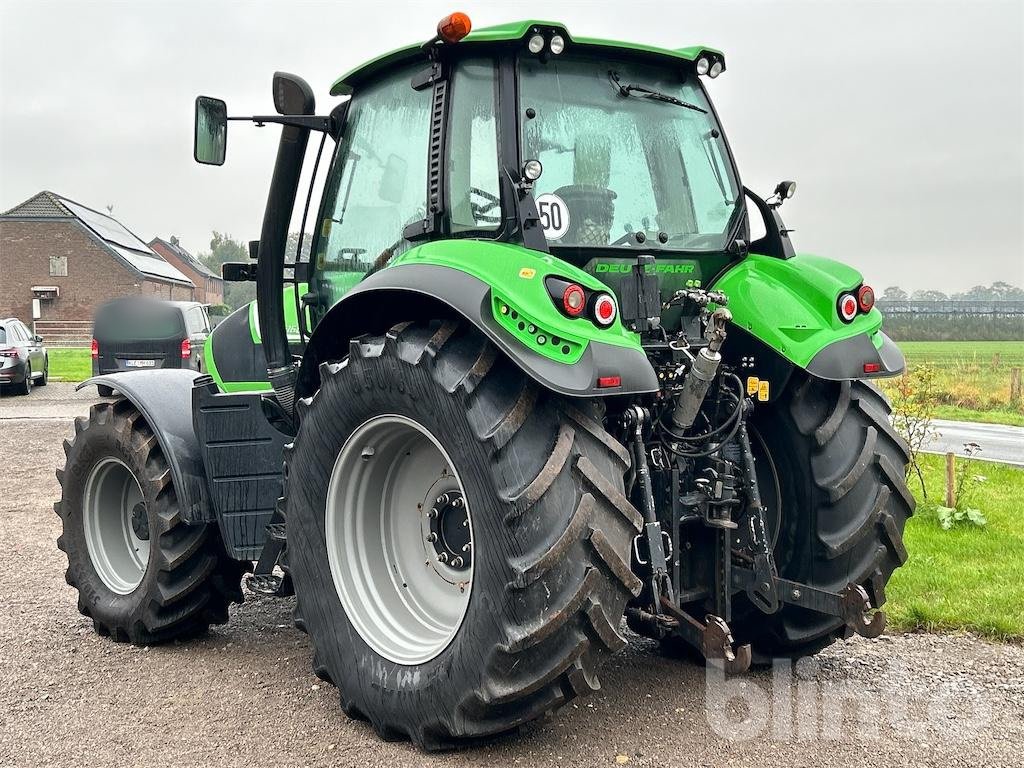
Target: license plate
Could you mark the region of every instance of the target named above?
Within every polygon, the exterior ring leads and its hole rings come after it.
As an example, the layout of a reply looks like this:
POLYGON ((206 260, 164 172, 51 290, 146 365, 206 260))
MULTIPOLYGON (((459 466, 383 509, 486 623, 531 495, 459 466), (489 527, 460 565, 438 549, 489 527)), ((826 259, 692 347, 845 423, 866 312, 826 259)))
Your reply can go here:
POLYGON ((155 367, 156 361, 154 360, 125 360, 124 363, 125 367, 134 368, 140 368, 155 367))

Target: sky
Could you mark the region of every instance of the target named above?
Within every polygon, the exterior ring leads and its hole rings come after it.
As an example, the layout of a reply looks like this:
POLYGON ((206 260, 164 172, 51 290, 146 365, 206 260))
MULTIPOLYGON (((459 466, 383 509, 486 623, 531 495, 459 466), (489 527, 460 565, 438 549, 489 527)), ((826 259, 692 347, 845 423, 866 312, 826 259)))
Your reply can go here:
POLYGON ((630 40, 671 48, 699 44, 724 49, 729 70, 708 85, 746 186, 766 196, 782 178, 798 181, 797 193, 781 210, 798 249, 854 264, 872 285, 955 291, 1001 279, 1024 287, 1024 1, 872 2, 862 1, 542 2, 414 2, 102 2, 0 1, 0 212, 46 188, 101 211, 112 204, 114 215, 145 240, 176 235, 193 254, 207 250, 213 229, 245 241, 258 238, 279 130, 232 123, 224 167, 199 166, 192 161, 193 102, 198 93, 224 98, 231 114, 273 113, 270 82, 275 69, 299 73, 314 87, 321 115, 338 103, 327 91, 340 74, 383 51, 431 37, 439 17, 454 10, 466 11, 477 28, 525 17, 563 21, 571 34, 630 40))

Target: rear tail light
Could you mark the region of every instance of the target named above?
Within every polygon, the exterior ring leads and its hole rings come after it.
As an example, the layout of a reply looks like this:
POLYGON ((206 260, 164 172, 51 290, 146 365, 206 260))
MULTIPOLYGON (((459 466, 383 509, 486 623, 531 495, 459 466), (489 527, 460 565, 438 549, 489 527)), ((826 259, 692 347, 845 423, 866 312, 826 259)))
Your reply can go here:
POLYGON ((621 386, 621 376, 617 375, 613 375, 611 376, 605 376, 597 378, 597 388, 612 388, 621 386))
POLYGON ((877 373, 881 371, 881 365, 878 363, 863 363, 863 370, 865 374, 870 374, 877 373))
POLYGON ((859 290, 857 296, 859 308, 861 312, 866 313, 871 311, 875 303, 875 295, 873 290, 870 286, 864 285, 859 290))
POLYGON ((859 307, 857 298, 853 294, 847 293, 840 295, 838 302, 838 313, 840 317, 844 322, 848 323, 853 321, 857 315, 859 307))
POLYGON ((98 359, 99 355, 99 348, 97 339, 93 338, 91 342, 91 355, 92 359, 98 359))
POLYGON ((586 307, 586 295, 582 287, 577 284, 570 284, 563 293, 562 301, 565 312, 569 315, 575 317, 583 313, 586 307))
POLYGON ((612 297, 606 293, 601 293, 596 296, 593 305, 593 319, 599 325, 605 327, 610 326, 615 320, 617 313, 616 306, 612 297))
POLYGON ((191 357, 191 344, 190 340, 186 338, 181 343, 180 352, 181 350, 181 359, 187 359, 191 357))
POLYGON ((18 356, 18 352, 16 348, 7 348, 3 349, 0 349, 0 357, 4 357, 15 358, 18 356))

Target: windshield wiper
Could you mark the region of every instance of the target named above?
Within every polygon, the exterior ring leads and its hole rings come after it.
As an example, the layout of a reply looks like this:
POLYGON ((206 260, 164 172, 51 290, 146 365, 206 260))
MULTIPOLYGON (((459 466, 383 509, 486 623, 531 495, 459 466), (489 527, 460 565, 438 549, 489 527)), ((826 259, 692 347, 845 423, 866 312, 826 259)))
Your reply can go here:
POLYGON ((669 94, 664 93, 639 84, 622 84, 617 73, 609 70, 609 78, 612 85, 622 96, 627 97, 634 94, 640 97, 660 101, 699 112, 707 115, 707 110, 696 105, 685 102, 669 94))

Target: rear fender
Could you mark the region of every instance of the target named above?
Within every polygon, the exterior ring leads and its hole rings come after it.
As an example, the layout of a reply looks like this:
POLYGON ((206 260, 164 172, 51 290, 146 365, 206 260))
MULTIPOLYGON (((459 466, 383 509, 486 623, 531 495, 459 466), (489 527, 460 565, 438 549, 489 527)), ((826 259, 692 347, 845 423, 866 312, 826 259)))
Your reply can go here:
POLYGON ((98 385, 107 386, 117 391, 137 408, 156 437, 171 470, 174 487, 183 519, 187 523, 198 523, 214 520, 214 515, 207 492, 206 475, 201 448, 193 427, 192 392, 194 382, 201 374, 191 369, 165 369, 149 371, 144 370, 95 376, 79 384, 76 389, 98 385))
POLYGON ((399 321, 458 317, 471 323, 538 384, 566 396, 585 397, 647 393, 659 390, 657 378, 635 334, 628 332, 617 320, 610 329, 600 329, 586 319, 564 317, 555 307, 543 282, 548 275, 570 279, 594 290, 608 290, 604 284, 575 267, 552 257, 512 245, 465 240, 430 243, 411 250, 393 265, 368 277, 344 295, 317 324, 303 360, 298 389, 300 396, 310 395, 319 385, 319 363, 348 355, 349 340, 365 333, 380 333, 399 321), (598 378, 620 376, 621 384, 616 387, 598 387, 598 378), (500 312, 502 305, 511 309, 505 315, 500 312))
MULTIPOLYGON (((734 325, 743 331, 740 337, 751 336, 783 360, 820 378, 832 380, 845 380, 896 376, 905 370, 905 360, 897 346, 881 329, 883 318, 877 308, 858 315, 850 324, 841 321, 837 309, 838 297, 843 293, 856 290, 864 282, 859 272, 838 262, 805 254, 785 260, 752 253, 725 272, 712 286, 728 295, 734 325)), ((748 373, 755 376, 757 361, 748 373)))

